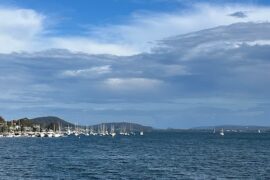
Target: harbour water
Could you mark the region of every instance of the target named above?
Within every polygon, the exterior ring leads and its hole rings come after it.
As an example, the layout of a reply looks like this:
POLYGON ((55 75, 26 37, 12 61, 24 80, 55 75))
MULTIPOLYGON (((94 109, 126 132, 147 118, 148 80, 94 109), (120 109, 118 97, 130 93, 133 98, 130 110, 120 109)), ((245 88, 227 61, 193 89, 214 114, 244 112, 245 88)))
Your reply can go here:
POLYGON ((3 179, 270 179, 270 134, 264 133, 259 134, 255 133, 226 133, 224 137, 218 134, 193 132, 183 132, 179 133, 169 132, 155 132, 151 133, 145 133, 144 136, 122 136, 118 135, 113 138, 109 136, 104 137, 96 136, 82 137, 50 138, 0 138, 0 178, 3 179))

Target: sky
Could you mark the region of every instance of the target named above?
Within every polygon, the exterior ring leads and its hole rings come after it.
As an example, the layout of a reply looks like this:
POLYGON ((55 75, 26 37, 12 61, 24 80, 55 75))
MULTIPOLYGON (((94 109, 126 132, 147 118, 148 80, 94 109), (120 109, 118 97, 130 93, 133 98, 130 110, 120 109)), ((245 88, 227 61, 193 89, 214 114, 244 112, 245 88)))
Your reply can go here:
POLYGON ((160 128, 188 128, 192 127, 227 124, 242 125, 263 125, 270 126, 270 70, 270 2, 265 0, 244 1, 220 0, 215 1, 205 0, 109 0, 57 0, 38 1, 34 0, 1 0, 0 6, 0 115, 9 120, 25 117, 57 116, 73 123, 92 124, 103 122, 133 122, 160 128))

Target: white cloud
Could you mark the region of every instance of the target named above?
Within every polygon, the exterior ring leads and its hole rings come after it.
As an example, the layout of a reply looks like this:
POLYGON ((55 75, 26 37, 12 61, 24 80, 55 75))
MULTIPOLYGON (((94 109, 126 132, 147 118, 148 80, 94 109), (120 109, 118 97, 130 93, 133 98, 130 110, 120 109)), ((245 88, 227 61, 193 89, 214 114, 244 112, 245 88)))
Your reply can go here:
POLYGON ((29 9, 8 9, 0 8, 0 19, 1 23, 0 26, 0 30, 1 34, 7 34, 12 37, 21 38, 32 37, 41 32, 42 32, 43 28, 43 22, 45 17, 41 14, 38 13, 33 10, 29 9))
MULTIPOLYGON (((270 45, 270 40, 257 40, 255 41, 243 42, 251 46, 262 45, 260 46, 265 45, 270 45)), ((243 44, 242 42, 241 44, 243 44)))
POLYGON ((130 90, 139 92, 140 91, 149 90, 154 89, 158 87, 162 84, 162 81, 156 79, 142 78, 110 78, 104 81, 105 85, 105 86, 111 89, 112 90, 130 90))
POLYGON ((108 24, 90 29, 87 36, 83 31, 84 35, 70 36, 49 35, 45 32, 53 31, 53 27, 49 27, 46 20, 48 20, 45 15, 31 9, 9 8, 0 7, 0 53, 6 53, 22 51, 27 51, 31 52, 44 50, 52 48, 56 48, 67 49, 74 52, 83 52, 91 54, 133 55, 142 52, 149 52, 154 45, 156 41, 168 37, 222 25, 226 25, 239 22, 250 22, 269 21, 270 11, 269 7, 235 5, 223 5, 223 6, 204 4, 195 4, 190 9, 164 13, 135 13, 125 22, 121 24, 108 24), (246 18, 239 18, 229 15, 238 12, 245 12, 246 18))
POLYGON ((111 65, 107 65, 103 66, 99 66, 93 67, 87 69, 71 70, 67 70, 62 73, 63 76, 72 77, 87 77, 89 78, 93 77, 97 77, 97 76, 110 73, 112 70, 110 66, 111 65))
POLYGON ((35 39, 43 33, 44 29, 44 22, 45 16, 34 11, 35 10, 27 9, 5 8, 1 7, 0 10, 0 53, 9 53, 15 51, 25 51, 30 50, 34 47, 32 43, 37 40, 35 39))
POLYGON ((52 48, 56 48, 67 49, 73 52, 84 52, 90 54, 108 54, 119 55, 123 56, 136 54, 140 53, 136 49, 126 44, 119 44, 111 42, 107 42, 105 43, 99 42, 88 37, 64 37, 66 38, 60 37, 56 37, 58 38, 52 38, 50 42, 50 47, 52 48))

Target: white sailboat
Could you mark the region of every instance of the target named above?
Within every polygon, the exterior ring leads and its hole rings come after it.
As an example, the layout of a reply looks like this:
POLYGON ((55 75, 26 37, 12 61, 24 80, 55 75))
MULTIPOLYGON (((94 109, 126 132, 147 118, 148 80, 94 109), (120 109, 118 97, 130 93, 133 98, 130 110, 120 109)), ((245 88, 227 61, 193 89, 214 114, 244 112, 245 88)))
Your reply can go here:
POLYGON ((61 137, 62 136, 61 131, 61 126, 59 122, 58 124, 58 132, 55 131, 54 136, 54 137, 58 138, 56 137, 61 137))
POLYGON ((94 133, 94 129, 92 125, 90 128, 90 135, 92 135, 96 136, 97 134, 95 131, 94 133))
POLYGON ((223 127, 220 132, 220 135, 222 136, 226 135, 224 133, 223 127))
POLYGON ((74 134, 75 136, 79 136, 80 134, 79 133, 78 126, 79 125, 75 124, 75 130, 74 134))
POLYGON ((45 137, 45 133, 44 132, 40 132, 40 137, 45 137))
POLYGON ((111 125, 111 130, 110 135, 113 137, 117 136, 116 135, 114 127, 114 125, 111 125))
POLYGON ((70 136, 71 135, 71 131, 69 125, 68 126, 67 135, 70 136))
POLYGON ((90 127, 86 126, 85 127, 84 135, 87 136, 91 135, 89 133, 89 128, 90 127))

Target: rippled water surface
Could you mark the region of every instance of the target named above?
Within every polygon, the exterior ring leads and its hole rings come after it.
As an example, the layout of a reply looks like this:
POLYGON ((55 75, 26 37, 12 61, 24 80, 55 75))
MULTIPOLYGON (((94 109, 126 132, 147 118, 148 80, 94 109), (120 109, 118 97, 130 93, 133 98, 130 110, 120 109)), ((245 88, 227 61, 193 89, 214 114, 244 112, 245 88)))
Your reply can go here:
POLYGON ((0 138, 0 178, 3 179, 270 179, 270 134, 226 134, 223 138, 217 134, 199 133, 147 133, 143 136, 138 136, 118 137, 114 138, 108 137, 85 137, 51 138, 0 138))

